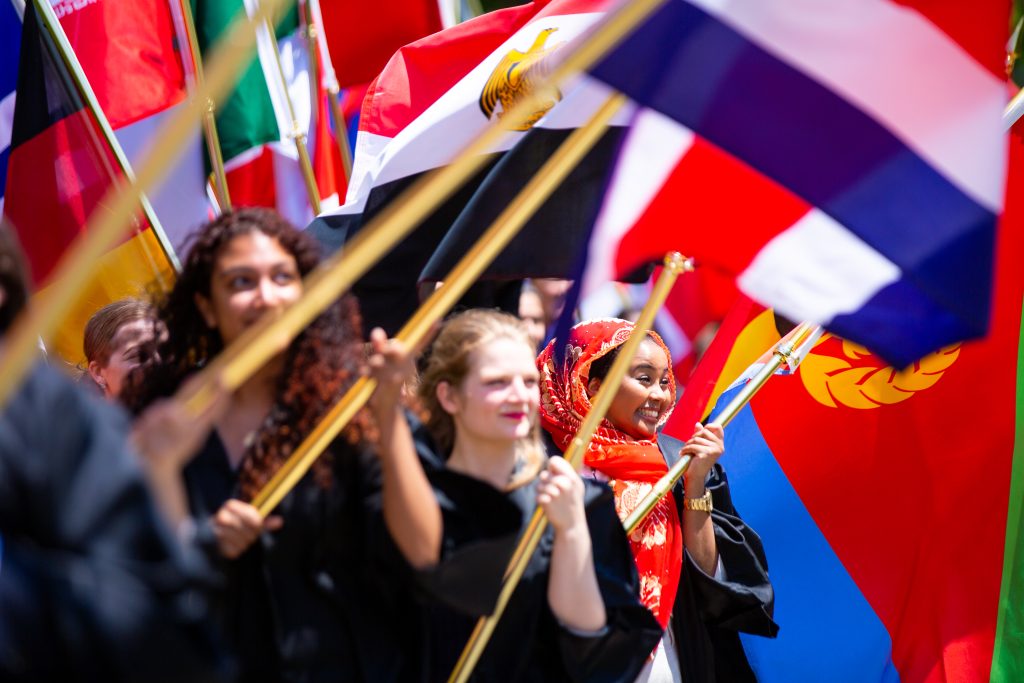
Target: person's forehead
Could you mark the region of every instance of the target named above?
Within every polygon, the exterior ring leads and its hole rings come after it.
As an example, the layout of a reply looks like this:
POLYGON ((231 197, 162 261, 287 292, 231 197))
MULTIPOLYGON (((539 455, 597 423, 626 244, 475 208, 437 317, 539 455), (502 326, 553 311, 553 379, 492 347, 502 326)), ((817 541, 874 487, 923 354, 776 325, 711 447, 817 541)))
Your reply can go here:
POLYGON ((120 326, 114 336, 112 341, 115 348, 120 348, 135 343, 143 342, 152 339, 155 335, 155 330, 153 321, 149 319, 137 319, 124 324, 120 326))

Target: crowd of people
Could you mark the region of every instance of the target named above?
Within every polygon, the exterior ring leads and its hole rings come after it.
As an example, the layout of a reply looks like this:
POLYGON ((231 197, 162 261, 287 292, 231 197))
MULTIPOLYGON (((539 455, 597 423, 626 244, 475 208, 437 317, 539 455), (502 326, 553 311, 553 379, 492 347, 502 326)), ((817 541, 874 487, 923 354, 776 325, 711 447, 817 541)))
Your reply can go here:
MULTIPOLYGON (((221 394, 201 416, 193 416, 173 397, 194 375, 264 315, 277 315, 303 296, 303 279, 319 262, 318 242, 267 209, 242 209, 220 216, 198 230, 172 291, 158 301, 123 300, 99 311, 85 330, 86 369, 77 383, 40 361, 0 414, 0 677, 4 680, 446 681, 480 617, 493 613, 509 560, 537 505, 550 522, 470 680, 476 681, 753 681, 738 634, 776 635, 764 548, 730 503, 721 426, 698 424, 684 442, 661 433, 678 394, 669 351, 654 332, 644 339, 577 473, 560 455, 573 439, 633 324, 615 319, 584 321, 537 353, 556 305, 543 284, 524 293, 520 318, 495 310, 471 309, 450 315, 425 349, 412 349, 376 328, 363 336, 357 300, 346 295, 328 308, 235 392, 221 394), (250 502, 345 392, 366 373, 377 381, 375 394, 272 513, 265 516, 250 502), (684 480, 629 537, 619 522, 682 454, 694 458, 684 480)), ((29 300, 24 268, 10 234, 0 234, 0 335, 29 300)))

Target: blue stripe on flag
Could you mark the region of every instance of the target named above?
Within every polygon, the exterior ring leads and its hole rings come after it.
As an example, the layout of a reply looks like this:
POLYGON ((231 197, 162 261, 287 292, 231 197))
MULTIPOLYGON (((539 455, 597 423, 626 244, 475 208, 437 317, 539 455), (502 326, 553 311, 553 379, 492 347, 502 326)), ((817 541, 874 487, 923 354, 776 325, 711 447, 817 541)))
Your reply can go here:
MULTIPOLYGON (((595 75, 645 105, 666 114, 771 177, 815 205, 896 264, 923 294, 915 294, 915 303, 926 295, 962 318, 956 339, 980 335, 987 329, 995 215, 937 172, 885 127, 818 82, 769 53, 712 16, 682 0, 668 0, 657 13, 592 70, 595 75)), ((925 354, 952 339, 925 341, 925 354)))
MULTIPOLYGON (((20 39, 22 23, 10 0, 0 0, 0 103, 15 91, 17 79, 20 48, 20 39)), ((7 163, 9 155, 10 139, 9 135, 0 135, 0 199, 4 197, 7 163)), ((13 106, 7 113, 10 118, 0 122, 0 131, 11 131, 13 122, 13 106)), ((0 117, 4 117, 4 111, 0 108, 0 117)))
MULTIPOLYGON (((725 464, 729 477, 733 501, 745 520, 763 539, 775 595, 775 619, 781 628, 776 640, 743 635, 744 648, 760 682, 825 681, 832 683, 896 683, 900 680, 891 658, 892 644, 889 634, 828 543, 786 477, 762 435, 749 405, 725 429, 725 464)), ((740 387, 724 393, 717 404, 724 407, 740 387)), ((782 377, 772 381, 789 381, 782 377)))

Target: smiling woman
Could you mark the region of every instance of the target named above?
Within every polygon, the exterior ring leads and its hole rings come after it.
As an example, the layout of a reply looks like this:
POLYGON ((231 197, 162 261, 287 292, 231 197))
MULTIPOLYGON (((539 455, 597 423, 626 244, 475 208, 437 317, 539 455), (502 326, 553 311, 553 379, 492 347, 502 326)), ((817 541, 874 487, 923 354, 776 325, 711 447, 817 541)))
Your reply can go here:
MULTIPOLYGON (((263 518, 249 502, 338 399, 362 374, 364 362, 359 316, 354 299, 346 297, 332 305, 234 393, 205 446, 184 471, 190 509, 197 530, 195 541, 222 572, 223 590, 218 614, 224 635, 239 661, 242 681, 394 681, 415 679, 418 668, 413 600, 398 564, 390 561, 382 517, 393 502, 404 503, 392 516, 423 515, 417 500, 381 499, 382 487, 397 470, 383 468, 370 447, 371 423, 361 411, 281 504, 277 515, 263 518)), ((264 316, 280 314, 303 295, 303 279, 320 261, 317 243, 270 210, 244 209, 224 214, 200 230, 175 286, 158 311, 170 334, 159 347, 160 361, 131 377, 129 394, 136 408, 172 391, 264 316)))
MULTIPOLYGON (((717 462, 723 453, 723 430, 717 425, 695 425, 694 435, 684 443, 660 433, 676 401, 676 386, 668 350, 658 335, 652 332, 641 343, 603 420, 589 445, 583 460, 593 476, 611 482, 619 517, 626 517, 670 466, 684 454, 693 457, 683 485, 656 505, 649 516, 629 537, 640 575, 642 599, 666 630, 663 640, 637 681, 665 683, 754 680, 736 632, 740 631, 771 636, 778 630, 772 619, 773 594, 759 537, 741 520, 731 503, 724 471, 717 462)), ((541 375, 541 421, 553 441, 553 450, 564 450, 579 429, 633 325, 625 320, 602 319, 583 322, 572 328, 561 359, 551 342, 536 361, 541 375)))
POLYGON ((379 384, 373 407, 381 428, 380 449, 393 461, 403 460, 403 470, 423 476, 414 453, 436 449, 447 464, 428 473, 438 501, 433 523, 414 528, 388 522, 397 544, 418 571, 418 583, 429 600, 427 625, 429 661, 424 680, 446 680, 479 617, 492 613, 505 570, 517 540, 539 504, 551 522, 476 668, 472 679, 484 683, 563 681, 628 682, 639 672, 658 635, 657 623, 637 599, 638 584, 625 536, 615 514, 611 493, 604 485, 583 481, 567 462, 557 457, 546 460, 538 436, 537 411, 540 398, 533 341, 524 325, 514 317, 494 311, 472 310, 449 319, 427 355, 417 394, 429 414, 427 426, 437 446, 421 433, 418 450, 399 402, 403 383, 411 373, 408 351, 396 340, 387 341, 378 329, 372 338, 376 355, 370 361, 379 384))

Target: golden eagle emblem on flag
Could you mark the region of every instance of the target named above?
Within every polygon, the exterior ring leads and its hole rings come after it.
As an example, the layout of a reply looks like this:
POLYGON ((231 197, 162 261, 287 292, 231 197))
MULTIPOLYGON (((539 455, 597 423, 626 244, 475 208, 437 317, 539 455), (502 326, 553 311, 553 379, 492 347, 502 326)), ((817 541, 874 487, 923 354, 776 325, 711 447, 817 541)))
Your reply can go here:
MULTIPOLYGON (((499 120, 509 111, 529 92, 533 91, 550 70, 545 65, 547 56, 564 43, 559 43, 545 48, 549 36, 558 29, 548 28, 540 32, 526 53, 513 49, 503 57, 486 81, 479 102, 481 110, 489 120, 496 112, 499 120)), ((561 99, 561 93, 555 88, 550 88, 549 99, 520 126, 514 126, 514 130, 524 131, 529 129, 539 120, 561 99)))
POLYGON ((833 350, 837 342, 841 343, 842 357, 813 351, 806 356, 799 366, 799 374, 808 393, 818 402, 831 407, 843 406, 858 409, 869 409, 902 402, 936 384, 946 371, 959 358, 960 344, 946 347, 919 360, 904 370, 879 366, 877 359, 865 347, 825 334, 816 345, 816 349, 827 342, 833 350))

